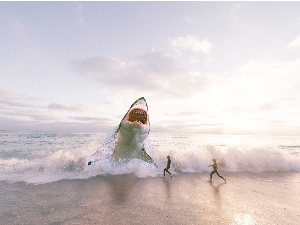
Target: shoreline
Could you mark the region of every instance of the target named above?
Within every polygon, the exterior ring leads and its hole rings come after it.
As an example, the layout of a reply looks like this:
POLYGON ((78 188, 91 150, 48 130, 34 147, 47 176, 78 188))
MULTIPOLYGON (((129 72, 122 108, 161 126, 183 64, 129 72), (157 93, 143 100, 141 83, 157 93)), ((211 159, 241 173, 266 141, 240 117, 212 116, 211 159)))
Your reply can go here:
POLYGON ((209 172, 197 173, 178 173, 171 178, 167 173, 165 178, 159 177, 138 178, 132 174, 108 176, 98 176, 87 179, 69 180, 63 180, 50 183, 37 185, 20 182, 10 184, 3 181, 0 182, 0 199, 2 203, 0 209, 1 224, 143 224, 257 224, 299 224, 300 218, 300 213, 298 209, 300 204, 300 173, 294 172, 234 172, 220 171, 220 175, 224 176, 226 183, 214 173, 212 182, 209 182, 209 172))

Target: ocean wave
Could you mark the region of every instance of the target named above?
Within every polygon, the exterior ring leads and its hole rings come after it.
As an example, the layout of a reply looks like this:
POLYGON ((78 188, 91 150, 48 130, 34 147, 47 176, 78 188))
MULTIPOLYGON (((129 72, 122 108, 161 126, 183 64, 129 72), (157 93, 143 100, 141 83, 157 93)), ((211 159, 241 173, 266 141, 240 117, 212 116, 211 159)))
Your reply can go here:
MULTIPOLYGON (((164 167, 166 166, 166 156, 165 152, 154 151, 152 156, 158 167, 138 159, 134 159, 125 164, 113 162, 108 156, 101 158, 91 166, 87 166, 88 156, 87 152, 78 151, 68 151, 60 150, 54 151, 45 158, 32 160, 11 158, 11 159, 0 160, 0 166, 1 170, 0 179, 10 182, 23 181, 29 183, 45 183, 52 182, 63 179, 85 179, 99 175, 112 175, 133 173, 138 177, 152 177, 161 175, 164 167)), ((172 162, 170 170, 174 173, 183 172, 208 172, 212 169, 207 167, 212 163, 212 158, 217 159, 218 167, 220 171, 250 171, 254 172, 273 171, 300 171, 300 157, 272 148, 267 148, 241 149, 234 147, 230 147, 226 150, 218 148, 218 146, 207 146, 203 148, 186 151, 173 150, 169 152, 172 162)))

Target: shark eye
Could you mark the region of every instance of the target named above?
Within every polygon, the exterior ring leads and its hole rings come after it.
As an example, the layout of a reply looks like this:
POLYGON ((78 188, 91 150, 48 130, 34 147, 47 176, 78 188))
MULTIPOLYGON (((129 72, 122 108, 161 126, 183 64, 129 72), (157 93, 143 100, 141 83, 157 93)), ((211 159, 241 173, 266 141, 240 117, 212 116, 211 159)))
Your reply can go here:
POLYGON ((147 114, 144 110, 138 109, 133 109, 129 114, 128 121, 131 122, 136 122, 144 124, 148 123, 147 122, 147 114))

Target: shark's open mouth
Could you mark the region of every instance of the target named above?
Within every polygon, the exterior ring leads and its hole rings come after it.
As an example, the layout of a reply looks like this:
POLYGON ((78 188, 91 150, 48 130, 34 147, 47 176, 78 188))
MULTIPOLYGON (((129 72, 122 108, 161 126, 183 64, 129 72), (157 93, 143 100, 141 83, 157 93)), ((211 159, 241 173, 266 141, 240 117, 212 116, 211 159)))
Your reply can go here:
POLYGON ((147 114, 144 110, 140 109, 133 109, 129 114, 128 121, 131 122, 138 122, 144 124, 148 123, 147 122, 147 114))

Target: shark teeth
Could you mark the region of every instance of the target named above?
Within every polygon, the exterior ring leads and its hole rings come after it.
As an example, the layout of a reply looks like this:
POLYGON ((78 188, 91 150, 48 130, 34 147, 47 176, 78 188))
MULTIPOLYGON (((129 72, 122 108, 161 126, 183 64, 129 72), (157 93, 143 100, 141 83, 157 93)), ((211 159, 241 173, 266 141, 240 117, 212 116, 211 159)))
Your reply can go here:
POLYGON ((128 120, 126 121, 132 122, 146 124, 147 122, 147 114, 144 110, 140 109, 134 109, 129 113, 128 120))

